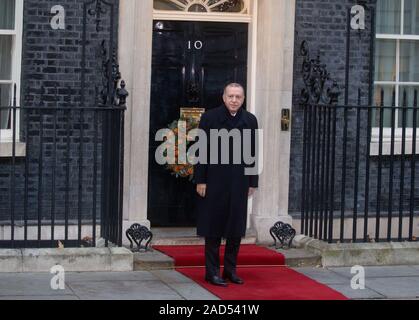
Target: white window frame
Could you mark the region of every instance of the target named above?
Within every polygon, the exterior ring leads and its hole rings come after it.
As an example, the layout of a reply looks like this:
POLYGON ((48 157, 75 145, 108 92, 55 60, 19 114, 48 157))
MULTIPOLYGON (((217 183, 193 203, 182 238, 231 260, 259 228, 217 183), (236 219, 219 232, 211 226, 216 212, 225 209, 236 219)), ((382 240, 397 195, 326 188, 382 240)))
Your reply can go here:
MULTIPOLYGON (((408 35, 404 34, 404 4, 405 0, 401 0, 401 21, 400 19, 401 30, 401 34, 376 34, 376 40, 396 40, 396 81, 374 81, 374 88, 381 85, 391 86, 395 86, 395 105, 400 107, 400 87, 405 86, 414 86, 419 87, 419 82, 406 82, 400 81, 400 55, 401 41, 419 41, 419 35, 408 35)), ((399 118, 399 114, 397 111, 394 125, 396 126, 395 133, 395 148, 394 152, 396 155, 401 153, 403 129, 398 127, 399 118)), ((371 155, 379 155, 380 127, 373 127, 372 130, 371 151, 371 155)), ((392 130, 388 127, 383 127, 383 154, 391 154, 391 142, 392 130)), ((406 128, 406 154, 412 153, 413 128, 406 128)), ((419 153, 419 126, 417 132, 416 153, 419 153)))
MULTIPOLYGON (((15 83, 16 85, 16 98, 17 106, 20 106, 21 73, 22 53, 23 22, 23 5, 24 0, 15 0, 15 26, 14 30, 8 30, 0 29, 0 35, 12 35, 12 72, 10 80, 0 80, 0 84, 7 84, 11 85, 12 95, 13 99, 13 89, 15 83)), ((4 130, 0 130, 0 143, 8 142, 12 142, 13 138, 13 127, 10 129, 4 130)), ((19 141, 19 129, 20 127, 19 121, 20 117, 18 111, 16 114, 16 140, 19 141)), ((12 119, 12 125, 13 123, 13 118, 12 119)), ((13 116, 13 112, 11 116, 13 116)))
POLYGON ((252 16, 253 2, 256 0, 244 0, 246 9, 243 13, 216 12, 189 12, 173 10, 162 10, 154 9, 154 0, 153 1, 153 16, 155 20, 164 20, 187 21, 207 21, 230 22, 237 22, 250 23, 252 20, 252 16))

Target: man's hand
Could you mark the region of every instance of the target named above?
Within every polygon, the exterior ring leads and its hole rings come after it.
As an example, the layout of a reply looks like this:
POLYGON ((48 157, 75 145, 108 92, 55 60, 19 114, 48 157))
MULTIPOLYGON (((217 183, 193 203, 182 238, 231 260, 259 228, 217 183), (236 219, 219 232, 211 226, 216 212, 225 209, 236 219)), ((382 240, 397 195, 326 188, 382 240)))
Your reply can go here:
POLYGON ((250 197, 255 193, 257 189, 255 188, 249 188, 249 192, 248 196, 250 197))
POLYGON ((198 184, 197 187, 197 192, 201 197, 205 198, 206 194, 207 185, 205 184, 198 184))

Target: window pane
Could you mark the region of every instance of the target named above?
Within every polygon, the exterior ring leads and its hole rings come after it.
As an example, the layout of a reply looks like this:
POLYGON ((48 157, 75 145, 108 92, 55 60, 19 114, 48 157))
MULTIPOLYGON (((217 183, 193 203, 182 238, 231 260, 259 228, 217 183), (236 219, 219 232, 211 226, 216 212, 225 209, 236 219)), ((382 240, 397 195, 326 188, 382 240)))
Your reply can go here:
POLYGON ((410 35, 419 35, 419 0, 405 0, 404 25, 404 33, 410 35))
MULTIPOLYGON (((388 107, 389 106, 394 106, 395 94, 395 86, 383 86, 377 85, 376 87, 375 85, 374 104, 377 107, 384 106, 388 107)), ((372 127, 380 127, 380 108, 374 108, 372 114, 372 127)), ((384 114, 384 127, 391 127, 392 120, 391 109, 385 109, 384 114)))
POLYGON ((401 34, 401 0, 377 0, 377 33, 382 34, 401 34))
POLYGON ((401 41, 400 51, 400 80, 404 82, 419 82, 419 41, 401 41))
MULTIPOLYGON (((0 106, 4 107, 9 106, 10 106, 11 98, 11 85, 5 84, 0 84, 0 106)), ((10 112, 11 111, 2 109, 0 112, 0 129, 10 129, 10 112)))
POLYGON ((15 27, 15 0, 0 0, 0 29, 14 29, 15 27))
POLYGON ((159 10, 178 10, 183 11, 185 8, 187 4, 187 1, 183 0, 181 0, 174 2, 169 1, 165 0, 154 0, 154 9, 159 10))
POLYGON ((12 50, 12 36, 10 36, 0 35, 0 80, 11 80, 11 70, 12 58, 11 54, 12 50))
MULTIPOLYGON (((419 92, 419 86, 413 87, 415 86, 402 86, 401 88, 400 86, 399 101, 400 101, 399 105, 401 106, 414 107, 414 100, 415 90, 419 92), (406 96, 406 102, 405 100, 404 96, 405 98, 406 96)), ((406 113, 406 127, 408 128, 412 128, 413 126, 413 117, 414 113, 413 110, 408 110, 406 113)), ((401 127, 403 126, 403 112, 401 109, 399 112, 399 121, 398 126, 401 127)), ((418 110, 417 117, 417 126, 419 126, 419 112, 418 110)))
POLYGON ((241 12, 244 8, 244 4, 242 0, 238 0, 226 1, 228 2, 214 0, 209 2, 209 5, 215 5, 215 6, 212 10, 212 11, 217 12, 241 12), (219 3, 218 5, 216 4, 219 3))
POLYGON ((375 81, 396 81, 396 40, 377 40, 376 45, 375 57, 376 61, 375 68, 375 81))
POLYGON ((154 9, 159 10, 166 10, 192 12, 231 12, 240 13, 245 7, 245 3, 241 0, 227 0, 229 1, 221 0, 154 0, 154 9))

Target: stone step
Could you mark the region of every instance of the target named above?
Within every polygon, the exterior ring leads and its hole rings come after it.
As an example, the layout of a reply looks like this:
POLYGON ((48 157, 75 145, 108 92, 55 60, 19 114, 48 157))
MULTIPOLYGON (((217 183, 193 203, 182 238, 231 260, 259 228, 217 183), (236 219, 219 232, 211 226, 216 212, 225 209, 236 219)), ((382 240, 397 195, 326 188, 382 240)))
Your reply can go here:
POLYGON ((294 268, 301 267, 318 267, 322 265, 322 259, 320 255, 317 255, 303 249, 298 249, 292 248, 287 250, 281 249, 275 251, 282 253, 285 257, 285 264, 290 267, 294 268))
POLYGON ((163 270, 169 270, 174 269, 174 259, 156 250, 151 250, 151 251, 136 253, 134 255, 134 260, 133 267, 134 271, 140 271, 163 270))
MULTIPOLYGON (((156 250, 152 250, 147 252, 135 253, 134 258, 134 271, 156 270, 175 269, 174 260, 166 255, 156 250)), ((274 249, 273 247, 269 247, 269 249, 274 250, 281 253, 285 255, 285 264, 290 267, 317 267, 321 266, 321 256, 316 255, 307 251, 303 249, 290 249, 286 250, 280 249, 274 249)))
MULTIPOLYGON (((196 228, 154 228, 151 230, 153 234, 153 238, 151 244, 152 245, 204 245, 205 241, 203 237, 198 237, 196 234, 196 228)), ((253 230, 248 230, 246 236, 242 241, 243 244, 256 244, 257 239, 256 234, 253 230)), ((225 241, 222 242, 225 244, 225 241)))
MULTIPOLYGON (((204 245, 206 241, 202 238, 198 237, 177 237, 175 238, 162 238, 153 240, 151 244, 154 246, 154 245, 159 246, 165 246, 170 245, 168 246, 183 245, 204 245)), ((242 240, 242 244, 256 244, 256 240, 257 240, 255 236, 248 236, 242 240)), ((223 244, 225 244, 225 240, 223 240, 223 244)))
MULTIPOLYGON (((152 249, 152 250, 146 252, 136 253, 134 255, 134 270, 155 270, 174 269, 174 260, 160 252, 152 249)), ((154 237, 151 243, 151 246, 169 246, 196 245, 204 245, 206 241, 202 238, 194 236, 186 236, 168 237, 164 238, 161 233, 156 239, 154 237)), ((242 240, 242 244, 256 244, 256 236, 248 236, 242 240)), ((223 244, 225 244, 225 240, 222 240, 223 244)))

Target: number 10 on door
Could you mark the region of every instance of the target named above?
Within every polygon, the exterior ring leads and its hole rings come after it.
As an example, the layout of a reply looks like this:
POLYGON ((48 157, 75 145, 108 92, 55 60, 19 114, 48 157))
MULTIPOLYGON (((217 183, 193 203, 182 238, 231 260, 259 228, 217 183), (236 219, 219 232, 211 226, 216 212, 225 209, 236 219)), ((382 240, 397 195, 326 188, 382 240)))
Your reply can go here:
POLYGON ((195 41, 188 41, 188 50, 196 49, 197 50, 201 50, 203 47, 203 42, 199 40, 195 41))

